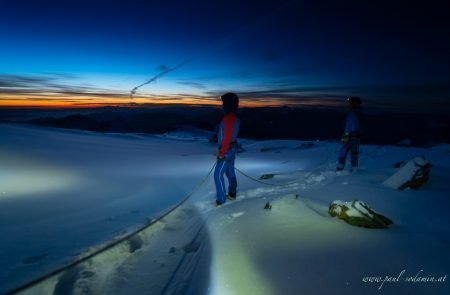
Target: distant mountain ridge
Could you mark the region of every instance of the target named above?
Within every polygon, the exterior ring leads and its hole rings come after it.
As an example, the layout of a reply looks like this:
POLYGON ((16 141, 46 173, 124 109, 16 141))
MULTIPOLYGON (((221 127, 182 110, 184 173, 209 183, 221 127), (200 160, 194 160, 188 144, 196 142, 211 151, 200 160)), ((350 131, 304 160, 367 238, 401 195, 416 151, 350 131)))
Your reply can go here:
MULTIPOLYGON (((77 113, 74 109, 72 114, 63 113, 60 117, 57 112, 48 114, 44 117, 22 120, 28 123, 44 126, 105 132, 134 132, 156 134, 171 132, 188 125, 205 130, 214 131, 220 122, 223 113, 218 107, 176 107, 161 108, 101 108, 77 113)), ((240 137, 255 139, 291 139, 314 140, 339 140, 342 135, 347 111, 342 109, 322 108, 311 108, 268 107, 264 108, 240 108, 238 115, 241 121, 240 137)), ((414 146, 429 146, 444 142, 450 142, 450 120, 447 116, 441 115, 400 113, 366 112, 363 121, 365 132, 361 142, 369 144, 395 144, 408 138, 414 146)))

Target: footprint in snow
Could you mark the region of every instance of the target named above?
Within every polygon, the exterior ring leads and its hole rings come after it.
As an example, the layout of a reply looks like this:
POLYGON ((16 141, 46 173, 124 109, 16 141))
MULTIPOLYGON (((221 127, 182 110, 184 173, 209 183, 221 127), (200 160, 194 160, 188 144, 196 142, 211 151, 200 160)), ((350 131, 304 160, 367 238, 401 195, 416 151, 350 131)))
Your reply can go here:
POLYGON ((44 254, 32 256, 29 256, 23 259, 22 262, 23 264, 28 265, 37 263, 41 261, 46 257, 48 256, 48 253, 46 253, 44 254))

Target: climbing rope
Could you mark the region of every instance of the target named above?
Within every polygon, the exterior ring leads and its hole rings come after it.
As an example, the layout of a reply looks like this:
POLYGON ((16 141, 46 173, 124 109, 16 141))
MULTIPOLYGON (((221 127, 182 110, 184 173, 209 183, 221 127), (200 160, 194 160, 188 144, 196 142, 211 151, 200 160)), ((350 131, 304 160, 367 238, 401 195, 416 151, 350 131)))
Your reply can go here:
POLYGON ((15 294, 26 290, 41 283, 50 278, 82 263, 130 239, 136 235, 149 228, 172 212, 179 207, 189 199, 206 181, 209 178, 217 164, 217 160, 211 168, 206 176, 197 184, 192 191, 188 194, 177 204, 175 206, 159 217, 150 221, 149 223, 123 237, 108 244, 85 256, 79 258, 55 270, 19 287, 18 287, 7 292, 7 294, 15 294))
POLYGON ((235 170, 244 176, 258 183, 260 183, 266 185, 278 187, 291 185, 292 184, 297 183, 297 181, 288 183, 280 184, 276 184, 264 182, 249 175, 245 173, 239 169, 235 167, 235 170))
MULTIPOLYGON (((149 228, 179 207, 184 203, 195 193, 199 190, 211 175, 218 162, 215 161, 208 173, 193 189, 190 193, 189 193, 177 204, 175 206, 159 217, 150 221, 149 223, 119 239, 108 244, 85 256, 79 258, 66 265, 51 272, 28 283, 12 290, 8 291, 7 294, 13 294, 24 291, 54 276, 80 264, 130 239, 136 235, 149 228)), ((235 170, 244 176, 258 183, 275 187, 283 187, 297 184, 311 175, 316 169, 321 167, 326 163, 328 163, 330 159, 335 154, 332 154, 323 162, 310 172, 302 179, 291 182, 280 184, 268 183, 255 178, 235 167, 235 170)), ((165 288, 166 291, 171 281, 170 279, 165 288)))
POLYGON ((302 178, 291 182, 279 184, 270 183, 262 181, 251 176, 245 173, 236 167, 235 166, 235 170, 244 176, 253 181, 259 183, 270 186, 277 187, 283 187, 292 185, 297 184, 301 181, 302 181, 311 175, 316 169, 321 167, 325 164, 326 164, 330 161, 331 157, 335 157, 336 150, 335 149, 334 153, 327 157, 325 161, 320 162, 319 165, 308 173, 302 178))

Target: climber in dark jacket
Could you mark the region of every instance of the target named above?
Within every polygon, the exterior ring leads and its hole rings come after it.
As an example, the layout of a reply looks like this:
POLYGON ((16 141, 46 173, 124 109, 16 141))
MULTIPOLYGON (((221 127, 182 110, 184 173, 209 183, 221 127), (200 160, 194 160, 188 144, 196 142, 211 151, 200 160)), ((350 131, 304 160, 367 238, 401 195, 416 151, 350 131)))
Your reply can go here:
POLYGON ((348 99, 350 110, 347 116, 344 135, 342 137, 342 141, 343 145, 340 151, 338 160, 337 171, 343 170, 345 166, 346 159, 349 152, 351 153, 351 171, 355 170, 358 166, 359 159, 359 149, 361 133, 361 125, 362 107, 361 109, 362 102, 359 97, 350 97, 348 99))
POLYGON ((237 182, 234 167, 235 158, 237 151, 237 137, 240 124, 240 120, 236 117, 236 113, 239 103, 239 99, 237 95, 233 93, 226 93, 222 97, 224 116, 219 128, 218 139, 219 149, 217 155, 217 164, 215 168, 214 177, 216 188, 216 204, 219 206, 226 202, 226 198, 233 201, 236 197, 237 182), (228 180, 228 193, 227 195, 224 178, 224 173, 228 180))

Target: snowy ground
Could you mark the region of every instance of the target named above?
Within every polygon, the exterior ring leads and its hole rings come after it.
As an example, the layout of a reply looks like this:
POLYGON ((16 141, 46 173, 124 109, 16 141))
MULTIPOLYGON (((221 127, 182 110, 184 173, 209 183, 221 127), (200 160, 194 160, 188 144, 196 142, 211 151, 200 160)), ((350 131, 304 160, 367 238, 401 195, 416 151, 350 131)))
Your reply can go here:
MULTIPOLYGON (((450 204, 450 146, 444 145, 429 149, 371 146, 362 146, 361 167, 357 172, 334 173, 338 144, 329 142, 273 141, 256 142, 244 141, 245 152, 239 154, 236 164, 238 169, 253 177, 274 174, 263 181, 286 186, 268 186, 254 181, 238 173, 239 188, 238 199, 219 208, 214 207, 214 183, 210 177, 189 200, 165 218, 140 234, 132 243, 118 246, 103 254, 28 291, 32 294, 66 293, 149 294, 177 293, 202 294, 345 294, 450 294, 450 282, 408 282, 409 277, 436 278, 450 274, 450 216, 447 212, 450 204), (386 230, 357 228, 330 217, 327 212, 329 203, 335 199, 347 201, 360 199, 395 222, 394 226, 386 230), (430 181, 423 189, 399 191, 380 184, 395 172, 394 163, 423 155, 433 164, 430 181), (268 201, 272 206, 271 210, 262 209, 268 201), (392 282, 400 276, 400 282, 392 282)), ((170 136, 106 135, 84 132, 9 125, 0 125, 0 234, 2 241, 0 248, 0 293, 65 264, 90 247, 107 242, 117 236, 131 231, 170 208, 191 191, 206 175, 214 162, 215 146, 200 138, 176 134, 170 136)))

